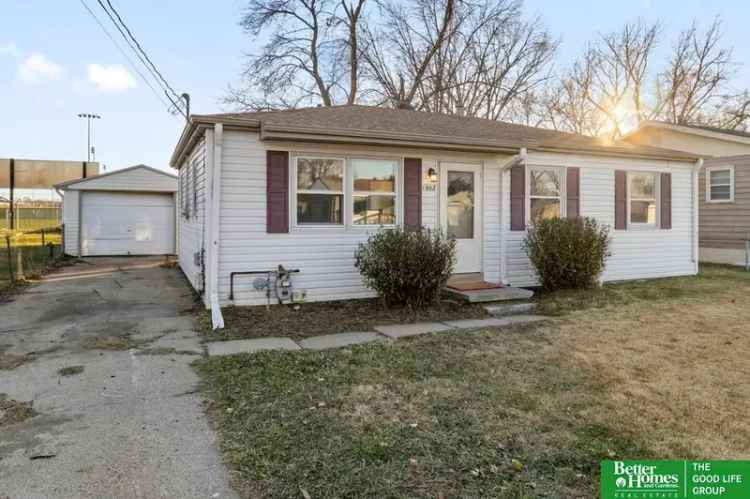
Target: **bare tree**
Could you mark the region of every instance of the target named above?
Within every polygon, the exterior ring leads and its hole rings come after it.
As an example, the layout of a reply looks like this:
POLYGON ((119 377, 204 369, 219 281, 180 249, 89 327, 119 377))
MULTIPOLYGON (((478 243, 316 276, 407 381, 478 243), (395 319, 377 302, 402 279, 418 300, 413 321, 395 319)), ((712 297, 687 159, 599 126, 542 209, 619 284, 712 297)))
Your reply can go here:
POLYGON ((320 103, 328 107, 344 97, 348 102, 355 102, 357 95, 358 62, 357 47, 358 25, 362 19, 365 0, 359 0, 354 3, 332 0, 250 0, 240 23, 246 33, 256 40, 266 34, 270 37, 258 54, 248 54, 242 85, 237 88, 230 88, 223 100, 224 104, 243 109, 269 109, 295 107, 301 104, 320 103), (346 35, 342 35, 338 26, 345 26, 346 35), (348 72, 350 76, 348 85, 343 83, 348 72), (344 9, 344 17, 338 15, 338 9, 344 9))
POLYGON ((521 1, 484 0, 458 12, 461 17, 460 28, 439 48, 418 88, 416 107, 435 112, 464 114, 492 119, 516 119, 516 111, 523 108, 521 104, 527 94, 543 83, 549 76, 548 68, 558 46, 538 19, 526 23, 522 18, 521 1))
POLYGON ((722 103, 726 97, 726 87, 733 73, 732 51, 720 46, 722 35, 720 18, 716 18, 710 27, 702 34, 695 23, 679 35, 667 68, 661 72, 657 81, 657 93, 659 100, 659 106, 654 113, 661 119, 677 124, 705 123, 711 121, 711 115, 722 103))
POLYGON ((358 0, 350 3, 346 0, 341 0, 340 4, 344 13, 343 22, 347 30, 347 43, 349 63, 349 87, 347 93, 347 103, 351 105, 355 103, 358 94, 360 53, 359 42, 360 23, 364 13, 365 0, 358 0))
POLYGON ((405 108, 413 107, 414 98, 433 58, 447 40, 451 38, 460 25, 461 18, 456 16, 457 4, 460 0, 412 0, 408 5, 392 0, 383 0, 380 15, 384 20, 382 26, 370 26, 365 30, 366 48, 363 52, 363 59, 367 67, 368 75, 374 82, 382 102, 389 102, 396 107, 405 108))

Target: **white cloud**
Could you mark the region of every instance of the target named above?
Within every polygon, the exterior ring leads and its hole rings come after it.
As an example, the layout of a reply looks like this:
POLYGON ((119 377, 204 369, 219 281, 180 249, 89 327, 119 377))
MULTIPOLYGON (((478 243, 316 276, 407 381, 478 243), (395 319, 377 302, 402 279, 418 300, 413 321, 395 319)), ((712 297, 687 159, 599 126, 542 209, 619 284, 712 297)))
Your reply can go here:
POLYGON ((110 65, 90 64, 88 67, 88 80, 95 85, 100 92, 109 93, 118 93, 127 90, 136 86, 136 80, 126 68, 119 64, 110 65))
POLYGON ((17 57, 20 53, 15 43, 10 42, 5 44, 0 44, 0 56, 7 55, 17 57))
POLYGON ((25 81, 31 83, 38 83, 47 80, 55 80, 60 79, 64 71, 63 67, 49 60, 42 53, 34 53, 23 60, 19 67, 19 76, 25 81))

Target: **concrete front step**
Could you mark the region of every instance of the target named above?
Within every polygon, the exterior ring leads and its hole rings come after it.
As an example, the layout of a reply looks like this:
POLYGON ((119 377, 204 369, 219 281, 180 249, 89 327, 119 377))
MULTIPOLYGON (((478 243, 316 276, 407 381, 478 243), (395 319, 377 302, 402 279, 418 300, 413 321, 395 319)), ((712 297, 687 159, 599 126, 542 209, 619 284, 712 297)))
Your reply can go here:
POLYGON ((536 309, 537 305, 535 302, 527 302, 523 301, 521 302, 505 302, 489 303, 483 307, 487 312, 489 314, 495 317, 501 317, 522 314, 527 314, 532 312, 536 309))
POLYGON ((462 291, 451 289, 446 289, 452 295, 472 303, 480 303, 519 300, 526 300, 533 297, 533 291, 521 288, 509 287, 485 289, 476 290, 462 291))

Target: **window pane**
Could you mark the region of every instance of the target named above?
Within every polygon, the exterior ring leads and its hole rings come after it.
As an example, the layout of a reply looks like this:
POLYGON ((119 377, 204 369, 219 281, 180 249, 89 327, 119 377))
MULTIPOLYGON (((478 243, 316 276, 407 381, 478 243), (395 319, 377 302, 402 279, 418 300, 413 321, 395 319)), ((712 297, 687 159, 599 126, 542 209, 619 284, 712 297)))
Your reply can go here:
POLYGON ((560 216, 560 200, 556 199, 540 199, 531 199, 530 202, 531 220, 535 222, 546 219, 558 217, 560 216))
POLYGON ((343 161, 336 159, 326 159, 298 158, 297 163, 297 189, 304 190, 337 191, 343 191, 343 161))
POLYGON ((474 174, 470 172, 457 172, 449 171, 447 174, 447 189, 448 193, 447 216, 447 226, 448 235, 460 239, 472 239, 474 236, 474 174))
POLYGON ((297 194, 297 223, 304 224, 342 224, 342 215, 343 195, 311 194, 297 194))
POLYGON ((655 176, 652 174, 634 174, 630 176, 630 181, 631 197, 636 198, 655 198, 655 176))
POLYGON ((656 204, 652 201, 631 201, 631 223, 655 224, 656 218, 656 204))
POLYGON ((353 187, 355 191, 391 192, 395 192, 395 183, 397 165, 395 161, 379 160, 368 160, 358 159, 351 161, 353 168, 353 187))
POLYGON ((530 192, 531 196, 559 196, 560 192, 560 179, 559 172, 550 170, 532 170, 530 172, 530 192))
POLYGON ((388 225, 395 224, 395 196, 369 195, 371 196, 354 196, 354 208, 353 223, 356 225, 388 225))
POLYGON ((731 175, 730 170, 719 170, 715 171, 710 171, 710 181, 712 186, 717 185, 729 185, 731 181, 731 175))
POLYGON ((730 200, 730 185, 725 185, 723 186, 711 186, 711 200, 730 200))

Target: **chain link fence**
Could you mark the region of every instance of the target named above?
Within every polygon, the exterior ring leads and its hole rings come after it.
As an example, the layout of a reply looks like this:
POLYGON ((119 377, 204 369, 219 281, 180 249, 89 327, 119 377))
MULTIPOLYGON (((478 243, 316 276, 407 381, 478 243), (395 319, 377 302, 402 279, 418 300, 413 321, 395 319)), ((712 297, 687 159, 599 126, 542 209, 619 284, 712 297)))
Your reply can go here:
POLYGON ((19 281, 37 278, 43 274, 45 270, 59 261, 63 254, 63 227, 51 228, 26 231, 18 231, 0 230, 0 290, 11 286, 19 281))

